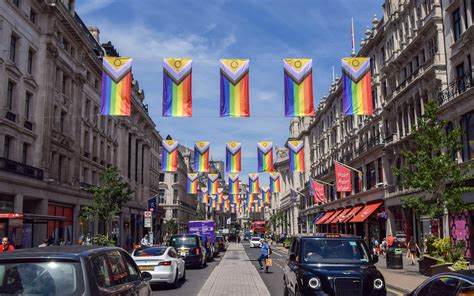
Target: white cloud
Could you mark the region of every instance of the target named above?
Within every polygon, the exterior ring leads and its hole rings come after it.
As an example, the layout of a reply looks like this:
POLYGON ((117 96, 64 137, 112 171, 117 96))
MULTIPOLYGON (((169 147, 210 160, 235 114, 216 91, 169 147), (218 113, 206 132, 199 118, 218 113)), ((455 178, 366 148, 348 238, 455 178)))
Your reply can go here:
POLYGON ((77 8, 76 6, 78 13, 82 16, 86 16, 95 12, 102 9, 107 7, 116 1, 117 0, 87 0, 85 1, 78 1, 77 4, 77 8))

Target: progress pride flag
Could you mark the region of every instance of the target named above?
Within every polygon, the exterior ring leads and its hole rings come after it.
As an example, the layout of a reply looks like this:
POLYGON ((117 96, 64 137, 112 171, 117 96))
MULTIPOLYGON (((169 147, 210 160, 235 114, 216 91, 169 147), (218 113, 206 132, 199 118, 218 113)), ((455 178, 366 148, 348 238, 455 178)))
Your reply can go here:
POLYGON ((352 190, 351 177, 350 169, 347 168, 343 166, 338 163, 335 163, 336 186, 336 191, 339 192, 351 192, 352 190))

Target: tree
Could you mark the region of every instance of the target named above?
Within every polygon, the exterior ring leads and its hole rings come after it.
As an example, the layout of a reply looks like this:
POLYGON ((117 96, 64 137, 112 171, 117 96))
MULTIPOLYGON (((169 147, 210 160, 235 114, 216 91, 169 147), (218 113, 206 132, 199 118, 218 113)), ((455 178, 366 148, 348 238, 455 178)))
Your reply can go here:
POLYGON ((101 186, 92 186, 86 190, 94 196, 89 206, 85 206, 85 216, 89 221, 93 221, 97 219, 101 222, 103 222, 106 228, 106 236, 108 237, 110 233, 111 222, 114 217, 120 214, 123 205, 130 200, 130 196, 133 192, 127 183, 123 181, 117 168, 108 168, 100 175, 101 182, 101 186))
POLYGON ((276 231, 276 227, 282 225, 283 221, 283 213, 280 211, 276 211, 275 213, 270 215, 270 223, 273 227, 273 231, 276 231))
POLYGON ((395 169, 395 173, 400 179, 404 186, 422 191, 429 194, 430 199, 426 200, 420 196, 410 196, 402 199, 403 206, 414 210, 417 214, 427 215, 433 218, 441 218, 446 212, 457 213, 473 207, 464 203, 462 199, 463 193, 473 191, 474 187, 466 186, 466 181, 473 176, 466 174, 471 167, 461 168, 454 157, 457 151, 462 148, 461 141, 461 131, 457 128, 450 131, 446 129, 448 122, 438 118, 438 108, 435 102, 429 101, 425 106, 425 114, 418 121, 418 127, 413 134, 414 149, 402 151, 401 155, 407 163, 399 169, 395 169))
POLYGON ((165 234, 165 235, 164 241, 168 241, 171 236, 172 235, 177 233, 178 227, 177 223, 174 219, 170 219, 170 220, 165 221, 163 226, 165 234))

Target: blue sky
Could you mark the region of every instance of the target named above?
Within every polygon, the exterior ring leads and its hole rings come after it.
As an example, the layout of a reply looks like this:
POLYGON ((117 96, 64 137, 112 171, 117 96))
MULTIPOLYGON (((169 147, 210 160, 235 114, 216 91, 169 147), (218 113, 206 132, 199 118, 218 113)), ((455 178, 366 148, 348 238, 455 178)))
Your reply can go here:
MULTIPOLYGON (((240 141, 243 146, 243 170, 241 180, 246 180, 246 174, 257 170, 256 141, 273 141, 274 146, 283 146, 289 135, 289 118, 284 117, 283 71, 282 59, 293 57, 313 58, 313 86, 316 107, 323 94, 328 93, 332 78, 332 67, 340 74, 340 59, 349 55, 351 50, 350 29, 350 18, 354 17, 357 49, 367 26, 372 27, 372 19, 375 14, 382 18, 382 0, 258 0, 252 1, 234 0, 78 0, 76 9, 87 26, 99 26, 101 43, 111 40, 121 55, 134 58, 133 72, 145 94, 145 101, 149 106, 149 112, 162 136, 170 135, 181 143, 192 147, 195 140, 211 142, 211 158, 216 159, 225 159, 225 141, 240 141), (217 61, 222 58, 250 58, 250 107, 251 117, 246 119, 228 118, 219 118, 219 66, 217 61), (162 58, 193 58, 193 118, 161 118, 162 90, 162 58)), ((268 177, 262 175, 261 184, 268 184, 268 177)))

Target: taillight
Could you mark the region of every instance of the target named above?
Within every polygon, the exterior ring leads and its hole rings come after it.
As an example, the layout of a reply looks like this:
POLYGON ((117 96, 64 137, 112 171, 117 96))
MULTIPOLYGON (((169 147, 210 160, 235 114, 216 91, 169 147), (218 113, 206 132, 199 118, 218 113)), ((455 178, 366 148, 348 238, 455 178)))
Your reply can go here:
POLYGON ((195 252, 198 257, 200 254, 200 248, 196 248, 195 252))
POLYGON ((171 265, 171 261, 163 261, 158 264, 160 266, 170 266, 171 265))

